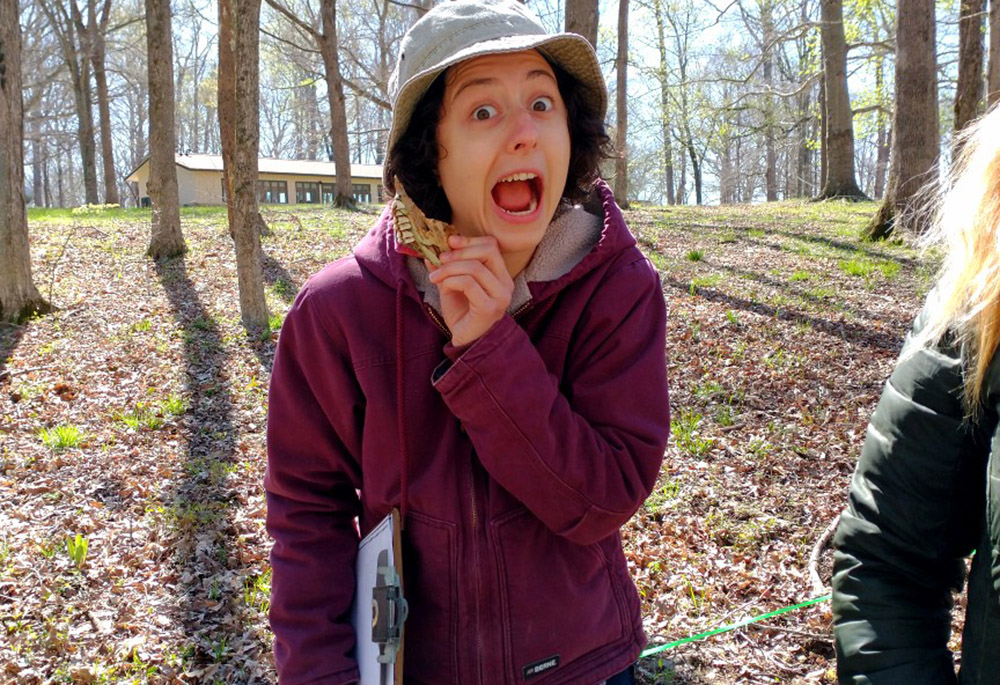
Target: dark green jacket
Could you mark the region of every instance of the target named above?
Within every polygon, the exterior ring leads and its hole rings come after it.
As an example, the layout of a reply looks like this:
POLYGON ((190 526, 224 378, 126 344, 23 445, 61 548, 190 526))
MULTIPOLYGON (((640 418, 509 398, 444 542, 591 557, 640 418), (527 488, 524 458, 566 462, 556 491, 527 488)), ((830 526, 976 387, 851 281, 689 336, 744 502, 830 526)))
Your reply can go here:
MULTIPOLYGON (((934 350, 922 349, 911 355, 903 354, 883 392, 871 421, 850 489, 849 507, 844 511, 834 542, 833 606, 839 677, 842 683, 903 684, 1000 683, 1000 447, 997 431, 1000 379, 995 358, 983 388, 984 409, 977 422, 964 421, 961 399, 962 373, 959 350, 947 341, 934 350), (947 646, 951 623, 952 591, 962 591, 966 558, 975 550, 968 588, 968 605, 959 677, 947 646)), ((922 325, 923 315, 915 322, 915 331, 922 325)))

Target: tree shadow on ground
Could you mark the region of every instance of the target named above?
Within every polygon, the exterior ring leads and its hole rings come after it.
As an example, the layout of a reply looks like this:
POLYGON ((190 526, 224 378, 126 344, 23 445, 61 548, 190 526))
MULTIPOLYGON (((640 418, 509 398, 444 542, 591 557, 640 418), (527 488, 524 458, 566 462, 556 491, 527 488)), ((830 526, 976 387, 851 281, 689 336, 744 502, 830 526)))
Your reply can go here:
POLYGON ((301 285, 287 270, 284 266, 268 253, 264 252, 262 262, 262 270, 265 283, 271 286, 272 291, 287 303, 291 303, 300 289, 301 285))
POLYGON ((26 324, 18 325, 0 322, 0 383, 10 378, 10 372, 6 367, 26 330, 26 324))
POLYGON ((242 582, 236 532, 230 507, 233 496, 226 481, 236 465, 236 431, 233 424, 234 402, 225 349, 219 327, 201 301, 189 276, 183 256, 156 262, 155 268, 183 337, 186 368, 185 395, 188 405, 186 420, 186 451, 171 492, 163 497, 171 512, 174 561, 178 574, 178 619, 193 646, 195 670, 215 669, 210 680, 219 679, 228 682, 250 682, 249 674, 238 672, 226 663, 230 655, 244 646, 246 613, 240 592, 242 582))
POLYGON ((773 245, 764 240, 749 235, 752 230, 764 231, 766 235, 778 236, 841 251, 845 253, 857 254, 894 262, 906 267, 915 267, 919 265, 919 260, 879 248, 876 243, 854 242, 808 233, 773 227, 683 222, 683 225, 677 224, 676 229, 707 229, 708 235, 716 235, 720 241, 726 241, 727 237, 734 232, 740 234, 738 240, 751 242, 774 250, 784 252, 788 249, 773 245))
MULTIPOLYGON (((828 307, 830 303, 825 296, 816 294, 805 289, 791 285, 786 281, 774 278, 758 272, 743 269, 723 264, 719 264, 707 259, 702 259, 701 263, 708 267, 727 273, 744 280, 750 280, 759 284, 777 289, 784 294, 798 298, 811 304, 828 307)), ((879 316, 868 310, 857 306, 851 306, 850 310, 853 314, 870 321, 876 321, 881 320, 879 316)))
MULTIPOLYGON (((849 322, 835 322, 784 307, 776 307, 744 298, 737 297, 709 287, 698 288, 698 295, 706 300, 719 303, 731 309, 736 309, 772 317, 776 320, 799 324, 808 325, 811 329, 842 340, 858 347, 876 347, 897 355, 903 343, 903 334, 875 331, 865 326, 849 322)), ((690 284, 668 276, 663 282, 672 288, 685 293, 690 293, 690 284)))

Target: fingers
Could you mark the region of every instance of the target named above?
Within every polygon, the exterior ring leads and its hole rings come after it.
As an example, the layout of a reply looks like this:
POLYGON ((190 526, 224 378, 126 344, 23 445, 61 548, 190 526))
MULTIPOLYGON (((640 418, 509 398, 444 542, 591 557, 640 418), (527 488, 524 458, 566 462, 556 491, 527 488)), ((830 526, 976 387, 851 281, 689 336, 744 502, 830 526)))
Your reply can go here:
POLYGON ((502 280, 509 280, 509 274, 500 252, 497 240, 491 236, 472 237, 458 236, 450 236, 449 245, 452 249, 441 254, 442 265, 454 262, 470 260, 480 261, 502 280))
POLYGON ((440 287, 447 281, 458 278, 447 286, 449 290, 469 293, 475 282, 489 297, 503 299, 508 303, 513 290, 513 283, 499 250, 496 239, 492 237, 465 238, 453 236, 449 242, 455 246, 453 250, 441 254, 441 267, 429 267, 431 281, 440 287), (471 276, 473 282, 461 277, 471 276))

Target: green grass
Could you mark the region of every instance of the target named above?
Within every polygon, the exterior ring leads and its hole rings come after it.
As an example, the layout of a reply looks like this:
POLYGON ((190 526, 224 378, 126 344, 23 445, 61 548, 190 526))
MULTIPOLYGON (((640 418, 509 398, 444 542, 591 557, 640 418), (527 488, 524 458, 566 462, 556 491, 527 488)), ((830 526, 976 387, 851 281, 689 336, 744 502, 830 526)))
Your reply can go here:
POLYGON ((714 440, 701 435, 700 428, 703 418, 701 414, 690 410, 682 410, 679 415, 671 421, 671 436, 676 446, 683 452, 693 457, 701 458, 707 455, 714 444, 714 440))
POLYGON ((695 249, 688 252, 686 256, 688 260, 693 262, 697 262, 702 260, 704 256, 704 252, 699 249, 695 249))
POLYGON ((38 435, 44 445, 54 451, 60 451, 80 447, 83 443, 85 439, 85 435, 77 426, 70 424, 62 424, 49 429, 44 428, 38 431, 38 435))
POLYGON ((808 271, 800 270, 796 270, 789 276, 789 280, 793 282, 798 282, 811 280, 812 276, 808 271))

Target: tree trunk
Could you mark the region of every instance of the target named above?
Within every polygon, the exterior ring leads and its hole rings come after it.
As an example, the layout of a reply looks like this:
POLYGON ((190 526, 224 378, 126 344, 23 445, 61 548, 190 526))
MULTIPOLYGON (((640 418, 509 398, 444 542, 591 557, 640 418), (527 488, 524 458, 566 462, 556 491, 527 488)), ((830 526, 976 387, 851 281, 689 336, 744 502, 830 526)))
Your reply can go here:
POLYGON ((120 204, 120 200, 115 173, 110 108, 105 64, 106 52, 105 36, 109 19, 111 0, 105 0, 99 22, 96 16, 95 0, 88 2, 89 12, 89 29, 96 89, 97 93, 102 154, 103 177, 105 190, 105 204, 120 204))
POLYGON ((616 201, 621 208, 627 209, 629 205, 628 200, 628 170, 627 127, 628 123, 627 100, 628 35, 628 18, 629 0, 619 0, 618 28, 617 73, 616 102, 616 141, 617 153, 615 161, 615 172, 614 193, 616 201))
POLYGON ((175 256, 184 252, 186 248, 180 224, 178 187, 175 158, 173 67, 170 0, 145 0, 147 35, 147 52, 150 123, 150 159, 147 189, 152 205, 151 234, 147 254, 154 259, 175 256))
POLYGON ((565 11, 565 31, 579 34, 588 40, 596 51, 599 19, 598 8, 598 0, 566 0, 565 11))
POLYGON ((846 62, 847 52, 843 20, 843 0, 821 0, 821 33, 823 50, 824 72, 826 137, 824 141, 828 160, 826 181, 817 199, 843 198, 853 200, 867 199, 857 184, 855 172, 853 116, 847 81, 846 62))
MULTIPOLYGON (((877 151, 876 168, 873 191, 873 197, 880 198, 884 197, 886 178, 889 164, 890 148, 890 133, 887 129, 886 113, 880 107, 877 114, 877 151)), ((884 81, 884 60, 879 56, 876 67, 876 93, 882 93, 884 81)))
POLYGON ((84 177, 85 203, 98 205, 99 201, 96 167, 96 147, 91 104, 92 96, 90 77, 91 62, 90 52, 85 43, 85 35, 77 29, 82 26, 82 17, 76 0, 69 1, 69 11, 63 1, 39 0, 39 5, 46 16, 59 41, 63 59, 68 69, 73 90, 78 127, 77 138, 80 149, 84 177))
MULTIPOLYGON (((957 84, 954 105, 954 132, 959 132, 979 115, 979 106, 983 93, 983 71, 984 61, 983 30, 986 5, 986 0, 961 0, 959 27, 959 60, 957 84)), ((955 137, 955 152, 958 152, 960 137, 955 137)))
POLYGON ((334 206, 352 208, 355 204, 353 198, 346 106, 340 68, 336 22, 336 0, 322 0, 321 8, 322 16, 322 35, 320 46, 326 74, 331 121, 331 140, 336 177, 336 195, 334 199, 334 206))
POLYGON ((989 52, 986 101, 988 108, 1000 101, 1000 0, 989 0, 989 52))
POLYGON ((767 0, 761 4, 762 46, 762 66, 764 83, 768 93, 764 99, 765 178, 765 195, 768 202, 778 201, 777 181, 777 160, 775 136, 775 100, 772 94, 773 88, 773 79, 774 59, 772 46, 774 42, 774 27, 771 1, 767 0))
POLYGON ((40 138, 40 132, 36 130, 31 141, 32 157, 32 200, 35 207, 40 207, 44 206, 43 197, 43 165, 42 154, 43 144, 40 138))
POLYGON ((887 238, 898 228, 920 232, 926 228, 928 220, 926 213, 912 211, 916 194, 924 183, 931 180, 936 167, 939 141, 935 49, 935 0, 899 0, 897 14, 897 46, 895 80, 895 110, 893 120, 889 179, 885 197, 863 234, 866 239, 875 240, 887 238))
POLYGON ((219 109, 221 122, 226 119, 231 127, 229 136, 223 135, 223 159, 230 192, 230 231, 235 243, 241 314, 244 327, 251 332, 265 330, 270 322, 264 291, 260 237, 262 221, 258 206, 259 92, 259 23, 261 0, 219 0, 220 38, 219 109))
POLYGON ((34 314, 47 312, 51 308, 41 297, 32 281, 28 230, 24 191, 23 138, 23 87, 21 69, 21 39, 18 0, 0 0, 0 320, 18 322, 34 314))
POLYGON ((667 205, 676 205, 676 198, 674 190, 674 176, 670 111, 670 102, 668 82, 667 78, 669 73, 664 21, 661 4, 662 0, 655 0, 653 5, 657 27, 657 45, 659 53, 659 69, 658 78, 660 82, 660 90, 661 126, 663 142, 664 183, 667 195, 667 205))

